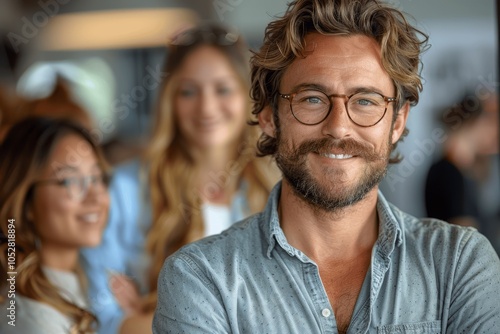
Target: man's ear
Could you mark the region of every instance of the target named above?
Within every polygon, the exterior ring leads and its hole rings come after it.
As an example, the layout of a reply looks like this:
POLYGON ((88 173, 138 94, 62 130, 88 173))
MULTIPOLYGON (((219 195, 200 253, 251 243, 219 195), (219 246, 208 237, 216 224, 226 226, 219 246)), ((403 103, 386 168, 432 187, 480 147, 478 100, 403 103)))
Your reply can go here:
POLYGON ((267 105, 258 115, 258 117, 259 125, 264 133, 269 136, 275 138, 275 132, 276 128, 274 123, 273 110, 271 106, 267 105))
POLYGON ((393 129, 391 141, 392 144, 396 143, 399 140, 403 133, 405 129, 407 120, 409 114, 410 106, 409 102, 406 102, 399 110, 393 125, 393 129))

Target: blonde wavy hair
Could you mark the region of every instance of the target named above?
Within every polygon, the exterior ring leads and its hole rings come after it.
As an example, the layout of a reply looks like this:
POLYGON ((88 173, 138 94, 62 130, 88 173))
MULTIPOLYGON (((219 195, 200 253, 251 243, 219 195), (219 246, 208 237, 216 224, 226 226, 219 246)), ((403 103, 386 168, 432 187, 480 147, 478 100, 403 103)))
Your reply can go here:
MULTIPOLYGON (((410 24, 402 12, 380 1, 374 0, 297 0, 290 3, 285 15, 267 25, 263 44, 259 51, 254 53, 251 60, 252 70, 251 96, 254 102, 253 114, 258 115, 267 105, 273 108, 273 117, 279 137, 278 99, 279 87, 283 74, 290 64, 297 58, 307 56, 306 46, 304 41, 307 34, 315 32, 325 35, 364 35, 375 39, 381 47, 382 64, 394 83, 397 94, 397 111, 408 101, 412 106, 417 104, 423 87, 419 69, 421 53, 428 48, 428 36, 410 24)), ((263 133, 259 139, 258 148, 260 156, 272 155, 276 153, 278 140, 263 133)), ((403 159, 398 155, 388 161, 395 164, 403 159)), ((398 143, 409 133, 406 128, 398 143)), ((397 142, 391 146, 393 152, 396 148, 397 142)), ((393 121, 397 115, 395 111, 393 121)))
MULTIPOLYGON (((203 25, 183 33, 173 40, 168 49, 168 56, 164 71, 168 74, 162 86, 159 107, 156 113, 154 133, 146 157, 148 168, 148 182, 150 190, 150 199, 152 206, 152 226, 147 236, 146 247, 152 258, 152 265, 149 274, 149 285, 151 290, 143 306, 144 311, 151 311, 156 306, 157 296, 156 290, 159 273, 165 259, 182 246, 204 236, 204 224, 201 212, 202 201, 199 193, 200 185, 196 183, 196 176, 201 167, 196 165, 189 146, 182 136, 176 122, 173 103, 178 89, 177 71, 185 59, 201 46, 210 46, 215 48, 227 57, 240 79, 245 93, 249 88, 249 55, 247 47, 240 37, 220 26, 214 25, 203 25)), ((255 127, 247 126, 241 136, 240 144, 235 153, 237 157, 233 163, 230 177, 236 177, 238 182, 246 181, 246 196, 251 213, 260 212, 264 207, 269 193, 279 176, 277 169, 270 159, 257 158, 255 146, 261 132, 255 127)), ((251 118, 251 103, 248 97, 247 109, 248 117, 251 118)))
MULTIPOLYGON (((9 234, 8 219, 15 219, 15 255, 17 270, 15 287, 17 294, 33 299, 51 306, 75 321, 70 334, 81 334, 94 333, 97 322, 95 315, 62 297, 59 288, 51 283, 42 270, 41 258, 37 246, 38 235, 33 221, 28 218, 28 209, 33 199, 33 184, 39 177, 41 171, 48 162, 48 158, 59 141, 66 135, 75 134, 87 141, 93 149, 103 170, 107 171, 108 167, 98 148, 88 133, 79 126, 66 120, 56 120, 36 117, 27 119, 13 126, 0 146, 0 192, 0 229, 1 233, 0 252, 1 273, 0 290, 0 299, 5 300, 7 291, 6 280, 7 272, 11 272, 8 266, 8 254, 12 252, 12 245, 7 238, 9 234)), ((86 279, 82 267, 76 266, 76 272, 82 285, 86 289, 86 279)))

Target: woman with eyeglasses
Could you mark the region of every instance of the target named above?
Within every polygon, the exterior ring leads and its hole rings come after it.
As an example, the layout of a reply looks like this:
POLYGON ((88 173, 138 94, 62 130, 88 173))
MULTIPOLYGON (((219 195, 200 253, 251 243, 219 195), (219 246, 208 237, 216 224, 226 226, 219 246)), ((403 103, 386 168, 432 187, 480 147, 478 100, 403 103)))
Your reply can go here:
POLYGON ((95 302, 94 309, 103 327, 102 333, 151 333, 152 318, 157 299, 156 288, 159 273, 165 259, 183 245, 203 237, 221 232, 240 219, 262 210, 268 195, 279 175, 269 159, 256 158, 255 144, 260 133, 258 128, 246 125, 251 116, 251 106, 249 96, 249 71, 247 46, 238 35, 216 25, 204 25, 179 33, 169 45, 166 65, 162 70, 166 75, 161 91, 152 139, 144 159, 117 168, 111 186, 112 206, 108 228, 102 245, 97 249, 83 251, 92 278, 91 295, 95 302))
POLYGON ((86 131, 79 126, 66 120, 58 120, 42 118, 29 118, 11 127, 0 147, 0 228, 1 232, 0 261, 2 267, 0 284, 2 317, 0 324, 0 333, 40 334, 94 333, 97 326, 96 317, 90 312, 86 291, 86 279, 79 262, 79 251, 81 247, 93 247, 100 243, 108 214, 109 198, 107 187, 107 166, 98 148, 86 131))

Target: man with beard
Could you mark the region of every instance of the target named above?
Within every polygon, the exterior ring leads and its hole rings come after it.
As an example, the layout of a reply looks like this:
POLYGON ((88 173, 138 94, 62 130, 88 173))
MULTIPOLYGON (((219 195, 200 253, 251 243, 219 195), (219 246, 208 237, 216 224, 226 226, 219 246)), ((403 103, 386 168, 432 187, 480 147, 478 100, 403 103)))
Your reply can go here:
POLYGON ((416 219, 388 203, 377 189, 389 163, 397 162, 401 157, 390 157, 397 143, 406 133, 406 122, 410 107, 417 103, 422 86, 418 66, 421 52, 426 48, 427 37, 408 23, 401 12, 379 1, 367 0, 298 0, 291 3, 284 16, 269 24, 262 47, 252 58, 252 97, 255 103, 254 112, 263 131, 257 147, 260 155, 272 154, 283 173, 283 180, 274 188, 264 212, 249 218, 222 233, 187 246, 166 260, 158 285, 159 299, 153 326, 154 333, 458 333, 500 333, 500 261, 488 241, 474 229, 458 227, 433 219, 416 219))

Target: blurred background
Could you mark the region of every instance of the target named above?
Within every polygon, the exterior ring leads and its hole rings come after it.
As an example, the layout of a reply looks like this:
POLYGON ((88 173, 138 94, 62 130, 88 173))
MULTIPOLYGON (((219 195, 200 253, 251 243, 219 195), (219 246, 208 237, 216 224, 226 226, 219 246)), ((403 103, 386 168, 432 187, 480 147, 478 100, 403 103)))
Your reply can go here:
MULTIPOLYGON (((53 92, 57 82, 63 81, 73 101, 90 113, 94 125, 93 134, 107 150, 108 157, 116 164, 128 159, 138 153, 150 134, 150 122, 162 76, 161 67, 167 54, 164 47, 172 33, 199 21, 216 21, 227 25, 243 36, 253 48, 259 48, 267 22, 285 11, 287 1, 279 0, 90 0, 0 0, 0 34, 2 43, 0 49, 0 109, 4 110, 24 100, 45 98, 53 92)), ((419 217, 425 216, 424 191, 426 175, 431 164, 442 154, 443 126, 439 120, 443 111, 458 101, 468 91, 472 100, 483 101, 498 90, 498 10, 495 0, 472 1, 468 0, 389 0, 392 4, 412 15, 420 28, 430 36, 431 49, 423 55, 424 90, 419 104, 412 109, 408 125, 411 133, 398 148, 405 158, 400 165, 392 167, 382 187, 387 198, 403 210, 419 217)), ((2 113, 1 125, 11 122, 19 115, 2 113)), ((493 205, 500 208, 500 198, 493 197, 493 205)))

